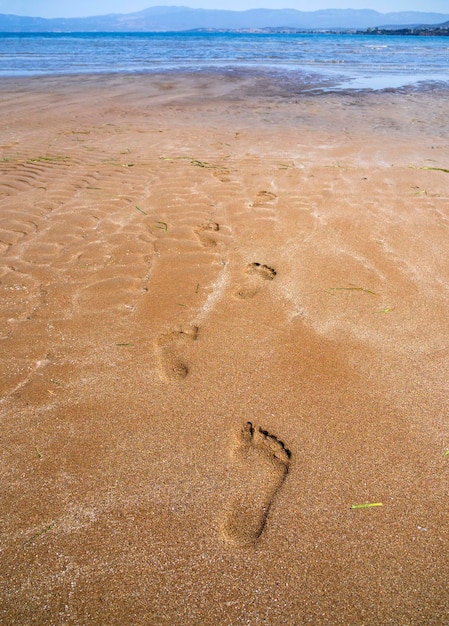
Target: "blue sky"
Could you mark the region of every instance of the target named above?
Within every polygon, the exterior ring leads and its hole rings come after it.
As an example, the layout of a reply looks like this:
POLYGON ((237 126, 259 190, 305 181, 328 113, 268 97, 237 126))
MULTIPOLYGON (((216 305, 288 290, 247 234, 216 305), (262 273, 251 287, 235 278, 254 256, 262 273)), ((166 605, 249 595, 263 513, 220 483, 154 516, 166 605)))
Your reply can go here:
POLYGON ((169 5, 187 6, 195 8, 241 10, 256 8, 290 8, 307 11, 331 8, 373 9, 382 13, 394 11, 405 11, 410 10, 428 12, 436 12, 449 14, 449 0, 315 0, 311 2, 307 0, 139 0, 63 0, 0 0, 0 13, 46 17, 76 17, 114 13, 128 13, 141 10, 153 6, 169 5))

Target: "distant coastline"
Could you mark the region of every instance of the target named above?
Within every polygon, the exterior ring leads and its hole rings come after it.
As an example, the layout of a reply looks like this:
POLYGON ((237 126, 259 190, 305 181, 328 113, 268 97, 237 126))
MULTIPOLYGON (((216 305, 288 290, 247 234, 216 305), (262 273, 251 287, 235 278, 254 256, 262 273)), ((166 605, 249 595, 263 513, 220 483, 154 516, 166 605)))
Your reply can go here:
POLYGON ((391 29, 381 28, 367 29, 360 34, 379 35, 413 36, 449 36, 449 23, 440 26, 432 27, 425 27, 401 28, 391 29))
POLYGON ((431 37, 442 36, 449 36, 449 26, 444 26, 432 27, 388 28, 370 28, 362 30, 354 29, 316 29, 284 28, 269 27, 259 28, 232 29, 204 28, 191 29, 184 32, 213 33, 259 34, 335 34, 342 35, 346 34, 353 35, 383 35, 406 36, 427 36, 431 37))
POLYGON ((0 36, 41 35, 51 35, 114 34, 140 35, 145 34, 168 34, 172 33, 183 34, 240 34, 244 35, 259 34, 265 34, 269 35, 282 34, 290 35, 299 34, 309 35, 320 34, 375 36, 404 36, 449 37, 449 25, 434 27, 386 28, 349 29, 335 28, 308 29, 289 27, 234 28, 199 28, 171 31, 159 31, 155 30, 139 31, 89 31, 77 30, 73 31, 55 30, 48 31, 42 30, 35 31, 23 30, 0 30, 0 36))

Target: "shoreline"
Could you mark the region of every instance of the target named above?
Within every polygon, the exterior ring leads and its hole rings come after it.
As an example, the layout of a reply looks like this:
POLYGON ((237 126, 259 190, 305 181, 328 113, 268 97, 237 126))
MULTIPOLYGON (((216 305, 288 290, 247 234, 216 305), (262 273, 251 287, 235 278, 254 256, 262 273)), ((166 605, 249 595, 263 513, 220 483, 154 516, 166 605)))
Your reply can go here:
POLYGON ((449 91, 449 82, 440 75, 436 75, 430 78, 423 74, 418 79, 416 74, 396 73, 375 74, 371 71, 361 72, 354 72, 352 76, 345 76, 307 68, 300 69, 273 67, 260 65, 248 66, 229 66, 194 67, 181 69, 173 67, 158 70, 100 71, 72 72, 6 75, 1 76, 1 89, 9 89, 15 86, 20 87, 38 81, 46 81, 50 84, 58 84, 62 81, 84 82, 99 81, 106 83, 112 80, 140 79, 155 80, 170 78, 174 80, 204 79, 218 80, 267 81, 265 86, 283 98, 307 96, 320 96, 341 94, 343 96, 363 96, 371 94, 399 94, 430 93, 443 94, 449 91))
POLYGON ((8 624, 97 623, 118 624, 317 624, 442 623, 448 618, 447 499, 449 430, 447 403, 449 277, 446 260, 449 238, 447 139, 448 100, 441 91, 290 94, 264 76, 163 75, 146 75, 6 80, 1 83, 0 119, 2 123, 0 204, 1 374, 3 518, 3 615, 8 624), (364 510, 352 506, 383 504, 364 510))

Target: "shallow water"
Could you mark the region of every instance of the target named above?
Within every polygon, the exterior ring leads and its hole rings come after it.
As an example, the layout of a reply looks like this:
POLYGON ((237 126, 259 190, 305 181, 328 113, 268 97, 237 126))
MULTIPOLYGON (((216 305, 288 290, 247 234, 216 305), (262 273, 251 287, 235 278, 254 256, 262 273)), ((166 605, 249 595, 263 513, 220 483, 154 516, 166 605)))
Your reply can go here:
POLYGON ((372 89, 396 88, 426 82, 449 84, 449 42, 445 37, 389 36, 334 34, 250 34, 228 33, 138 33, 0 34, 0 76, 32 76, 49 74, 118 73, 219 70, 224 71, 259 69, 280 72, 288 72, 306 88, 308 83, 315 86, 320 76, 324 86, 328 83, 337 88, 372 89))

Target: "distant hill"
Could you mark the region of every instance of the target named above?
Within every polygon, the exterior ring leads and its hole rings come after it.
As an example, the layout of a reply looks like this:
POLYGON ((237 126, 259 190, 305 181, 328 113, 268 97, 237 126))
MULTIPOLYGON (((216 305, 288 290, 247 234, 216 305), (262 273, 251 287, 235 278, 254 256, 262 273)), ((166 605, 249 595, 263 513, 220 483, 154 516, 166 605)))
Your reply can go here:
POLYGON ((379 13, 373 10, 333 9, 308 12, 286 9, 278 10, 260 9, 237 11, 194 9, 177 6, 155 6, 139 12, 124 14, 113 14, 82 18, 63 18, 49 19, 0 14, 0 32, 150 32, 181 31, 198 29, 225 30, 292 28, 308 30, 387 28, 392 24, 396 28, 416 24, 424 25, 439 24, 449 20, 449 14, 414 12, 379 13))

